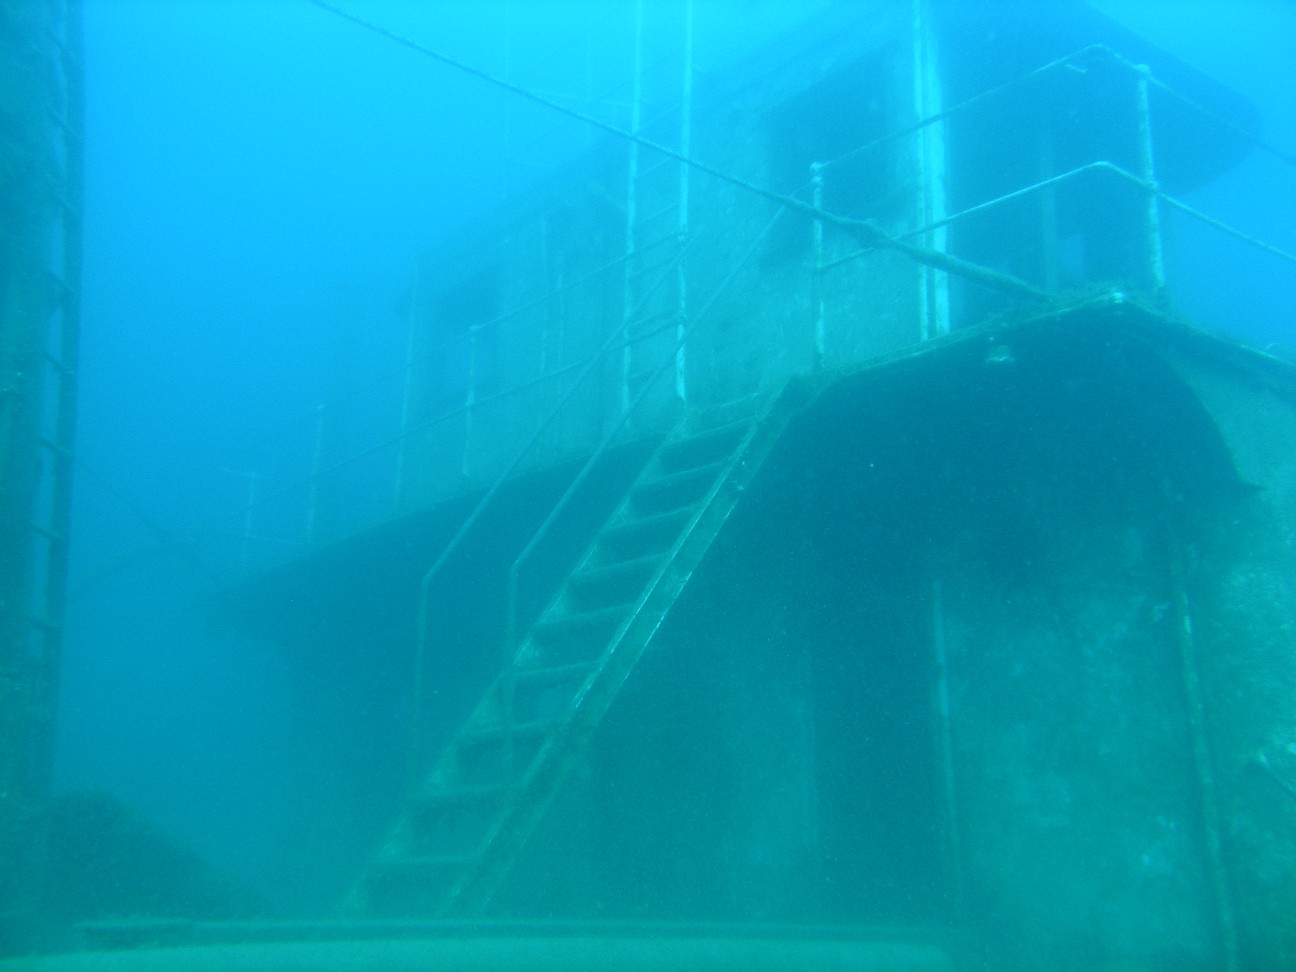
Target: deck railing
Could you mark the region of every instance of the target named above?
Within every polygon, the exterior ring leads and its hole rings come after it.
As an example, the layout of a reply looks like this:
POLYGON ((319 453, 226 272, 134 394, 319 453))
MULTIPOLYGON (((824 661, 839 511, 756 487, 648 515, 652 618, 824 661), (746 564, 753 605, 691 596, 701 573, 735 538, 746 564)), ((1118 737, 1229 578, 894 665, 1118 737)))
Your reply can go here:
MULTIPOLYGON (((308 416, 257 451, 288 457, 289 470, 242 476, 247 501, 225 522, 246 566, 256 566, 361 528, 435 498, 412 484, 413 456, 434 436, 457 445, 441 451, 445 462, 458 462, 441 495, 474 488, 492 496, 502 481, 525 467, 564 458, 563 440, 552 431, 581 412, 591 425, 578 439, 591 451, 621 416, 613 405, 592 419, 590 393, 632 345, 663 337, 655 333, 631 337, 612 327, 602 345, 569 361, 552 352, 564 315, 624 271, 629 255, 622 255, 567 281, 545 273, 548 287, 536 287, 528 298, 428 350, 410 355, 402 367, 308 416), (436 360, 463 362, 461 397, 428 414, 416 415, 410 392, 436 360), (485 348, 513 346, 537 348, 532 369, 503 388, 487 384, 481 367, 485 348), (356 413, 370 415, 366 440, 341 453, 329 448, 329 427, 356 413), (479 435, 491 438, 489 461, 478 462, 479 435), (517 430, 511 441, 493 441, 507 423, 517 430)), ((1159 109, 1173 102, 1198 118, 1204 132, 1214 128, 1251 147, 1296 183, 1296 160, 1237 127, 1236 123, 1178 93, 1145 69, 1104 46, 1091 46, 835 157, 815 162, 796 198, 819 209, 838 180, 849 180, 862 158, 882 152, 894 159, 916 156, 919 137, 1013 109, 1024 95, 1061 77, 1086 84, 1123 78, 1132 93, 1126 112, 1113 123, 1127 126, 1136 150, 1132 159, 1093 158, 1061 171, 1048 171, 917 224, 907 206, 906 217, 880 219, 873 213, 832 214, 869 221, 903 243, 934 240, 964 262, 996 272, 1009 271, 1040 292, 1059 296, 1118 288, 1214 330, 1236 334, 1238 288, 1222 276, 1243 276, 1249 301, 1267 299, 1273 316, 1296 303, 1296 255, 1162 188, 1155 154, 1159 109), (1067 248, 1100 243, 1064 233, 1060 211, 1076 212, 1088 199, 1113 205, 1128 231, 1119 243, 1129 250, 1124 260, 1094 261, 1067 248), (996 239, 995 227, 1013 227, 1013 246, 996 239)), ((872 250, 832 231, 832 223, 816 219, 800 285, 812 297, 803 335, 787 334, 800 348, 768 348, 771 358, 780 356, 803 368, 831 367, 859 353, 860 311, 841 298, 843 275, 868 273, 872 250)), ((1011 299, 987 295, 976 281, 964 281, 953 298, 952 326, 965 326, 1011 306, 1011 299)), ((968 163, 954 155, 946 163, 956 186, 968 163)), ((699 220, 690 230, 690 247, 714 230, 699 220)), ((529 232, 542 243, 548 231, 541 216, 529 232)), ((664 321, 662 334, 675 334, 678 321, 664 321)), ((958 150, 959 141, 944 135, 937 141, 958 150)))

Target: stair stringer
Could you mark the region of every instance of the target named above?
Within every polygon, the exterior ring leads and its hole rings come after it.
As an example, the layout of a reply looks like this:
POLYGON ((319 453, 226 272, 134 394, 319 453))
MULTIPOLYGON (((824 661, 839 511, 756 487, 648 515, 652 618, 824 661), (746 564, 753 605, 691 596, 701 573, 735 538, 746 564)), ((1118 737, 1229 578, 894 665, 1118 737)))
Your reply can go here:
MULTIPOLYGON (((424 858, 400 850, 417 843, 415 813, 407 810, 376 864, 456 871, 443 894, 419 894, 420 903, 439 917, 474 915, 484 910, 533 834, 560 787, 584 755, 587 744, 669 612, 791 420, 813 395, 811 382, 794 378, 759 412, 687 520, 660 566, 653 572, 626 617, 594 658, 562 712, 553 718, 539 748, 529 760, 519 778, 481 795, 487 800, 498 797, 489 824, 475 851, 457 858, 424 858)), ((511 720, 516 682, 545 669, 535 667, 535 630, 547 619, 559 614, 573 582, 621 520, 631 497, 663 453, 708 432, 693 432, 683 422, 661 444, 623 500, 602 527, 555 598, 525 638, 515 658, 488 689, 468 720, 432 769, 424 789, 434 797, 461 792, 454 787, 467 736, 489 730, 506 736, 510 748, 520 727, 511 720)), ((437 883, 430 872, 427 883, 437 883)))

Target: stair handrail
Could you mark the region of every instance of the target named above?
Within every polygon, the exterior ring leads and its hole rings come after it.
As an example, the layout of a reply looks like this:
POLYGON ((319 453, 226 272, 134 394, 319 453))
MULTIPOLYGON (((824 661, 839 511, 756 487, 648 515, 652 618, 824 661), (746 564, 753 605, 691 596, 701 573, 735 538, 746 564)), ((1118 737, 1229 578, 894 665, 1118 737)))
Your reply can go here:
MULTIPOLYGON (((629 326, 635 319, 634 313, 623 315, 621 322, 611 330, 601 345, 588 359, 575 380, 501 472, 495 478, 420 580, 413 687, 413 729, 410 760, 412 773, 418 773, 421 728, 419 724, 421 718, 424 674, 430 627, 430 595, 433 584, 451 557, 459 548, 503 487, 514 475, 522 463, 553 424, 598 365, 604 362, 608 354, 620 346, 629 326)), ((672 267, 682 260, 693 240, 684 237, 678 250, 665 266, 672 267)), ((642 296, 635 310, 654 295, 657 289, 656 285, 642 296)), ((631 253, 620 258, 622 262, 631 258, 631 253)))
POLYGON ((780 208, 754 237, 740 258, 733 265, 700 309, 681 330, 675 343, 651 372, 618 420, 603 437, 529 541, 515 558, 509 570, 507 580, 505 666, 520 646, 518 639, 518 588, 522 570, 557 520, 592 473, 595 467, 644 400, 656 381, 662 377, 720 297, 741 271, 756 254, 766 237, 785 210, 780 208))

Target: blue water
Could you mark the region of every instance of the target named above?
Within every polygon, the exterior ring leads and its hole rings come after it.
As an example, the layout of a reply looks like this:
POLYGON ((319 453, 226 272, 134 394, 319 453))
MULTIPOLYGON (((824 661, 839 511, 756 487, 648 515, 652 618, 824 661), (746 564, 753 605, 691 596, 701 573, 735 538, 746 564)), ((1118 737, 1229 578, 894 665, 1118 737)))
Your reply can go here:
MULTIPOLYGON (((322 658, 316 666, 210 619, 209 595, 239 575, 239 516, 255 468, 264 491, 310 462, 311 420, 319 405, 400 366, 405 353, 404 309, 414 263, 433 245, 508 195, 525 190, 589 145, 589 131, 300 0, 85 0, 86 136, 84 323, 70 625, 63 666, 56 785, 60 791, 106 791, 245 890, 266 914, 300 915, 326 911, 349 883, 358 830, 371 825, 362 790, 397 775, 375 767, 374 780, 345 769, 365 762, 370 729, 328 734, 339 720, 368 725, 381 738, 386 712, 349 712, 343 686, 354 670, 322 658)), ((629 37, 625 4, 351 2, 347 8, 476 67, 555 95, 625 75, 629 37)), ((1296 5, 1281 1, 1098 3, 1097 6, 1195 67, 1250 98, 1262 120, 1262 138, 1288 155, 1296 154, 1296 5)), ((1256 153, 1185 200, 1290 252, 1296 250, 1296 180, 1291 167, 1256 153)), ((1226 310, 1238 336, 1256 345, 1296 345, 1289 304, 1255 279, 1255 259, 1243 248, 1212 252, 1211 273, 1236 283, 1225 307, 1217 290, 1186 281, 1178 298, 1187 315, 1208 319, 1226 310)), ((714 72, 742 63, 829 3, 699 3, 698 61, 714 72)), ((867 849, 878 859, 923 856, 909 846, 867 849)), ((384 415, 399 402, 388 391, 363 400, 384 415)), ((1176 244, 1186 253, 1213 245, 1189 232, 1176 244)), ((367 437, 364 415, 346 432, 359 445, 367 437)), ((893 686, 901 694, 921 691, 901 673, 893 686)))

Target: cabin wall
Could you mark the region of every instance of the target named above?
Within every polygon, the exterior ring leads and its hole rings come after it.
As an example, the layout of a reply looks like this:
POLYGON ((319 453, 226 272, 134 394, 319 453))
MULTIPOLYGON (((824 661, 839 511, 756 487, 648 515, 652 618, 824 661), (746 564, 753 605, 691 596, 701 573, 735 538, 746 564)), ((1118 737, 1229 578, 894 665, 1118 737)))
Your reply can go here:
POLYGON ((1291 732, 1296 668, 1289 646, 1296 606, 1290 538, 1296 510, 1296 398, 1249 375, 1151 352, 1124 322, 1095 320, 1031 340, 1009 338, 1011 361, 967 345, 940 358, 841 383, 797 421, 759 476, 599 730, 591 757, 559 799, 493 909, 509 916, 832 923, 952 929, 964 953, 1003 969, 1221 968, 1234 941, 1244 968, 1285 968, 1292 959, 1296 856, 1289 825, 1296 771, 1291 732))
MULTIPOLYGON (((683 406, 711 407, 768 395, 790 376, 864 360, 920 340, 920 268, 887 250, 863 251, 851 236, 788 211, 750 191, 642 148, 618 142, 591 155, 568 177, 521 208, 501 212, 420 269, 411 311, 411 375, 400 505, 408 510, 455 491, 491 482, 535 439, 520 468, 534 468, 591 452, 643 393, 628 428, 637 433, 666 431, 683 406), (627 187, 632 163, 636 172, 632 226, 627 187)), ((690 132, 689 154, 738 179, 812 202, 812 166, 913 122, 913 48, 900 25, 884 17, 853 50, 851 59, 828 70, 811 52, 708 110, 699 110, 690 132)), ((822 203, 837 212, 873 220, 895 232, 916 224, 916 146, 902 139, 825 170, 822 203)), ((673 147, 680 145, 680 112, 671 109, 641 131, 645 138, 673 147)))
POLYGON ((1241 478, 1253 488, 1202 548, 1192 552, 1191 586, 1203 709, 1217 790, 1221 852, 1245 968, 1281 968, 1296 964, 1296 833, 1290 824, 1296 807, 1296 594, 1296 391, 1289 382, 1245 367, 1220 370, 1196 354, 1178 354, 1175 364, 1219 427, 1241 478))
MULTIPOLYGON (((894 248, 866 246, 844 229, 789 209, 764 195, 625 140, 609 141, 548 186, 496 214, 430 259, 419 272, 411 318, 412 362, 400 504, 407 510, 461 489, 489 483, 516 460, 527 469, 590 453, 632 411, 629 429, 664 433, 685 407, 708 408, 767 396, 790 376, 856 365, 955 328, 1018 314, 1023 293, 1085 294, 1116 288, 1161 301, 1167 284, 1156 209, 1141 181, 1164 175, 1167 185, 1191 185, 1202 173, 1186 171, 1187 124, 1179 102, 1118 58, 1098 51, 1034 75, 981 76, 964 34, 952 30, 948 11, 927 27, 896 9, 859 25, 858 37, 802 51, 720 99, 699 103, 686 123, 676 90, 655 89, 640 134, 744 183, 876 226, 907 245, 955 254, 1018 282, 999 289, 933 269, 894 248), (914 127, 947 108, 948 118, 914 127)), ((1041 48, 1070 56, 1090 42, 1078 33, 1041 48)))

